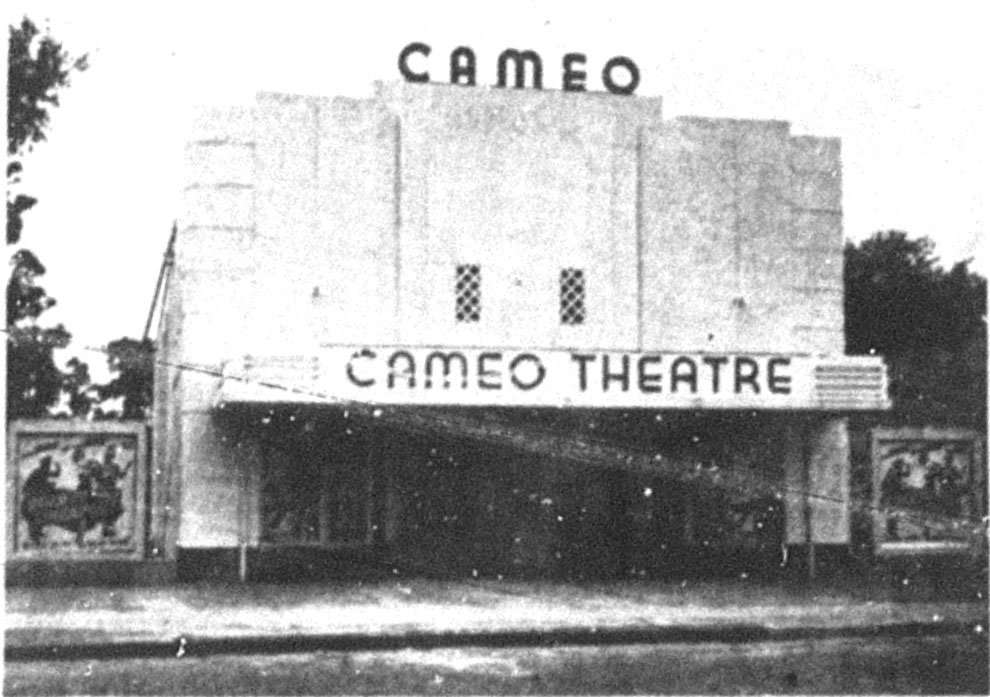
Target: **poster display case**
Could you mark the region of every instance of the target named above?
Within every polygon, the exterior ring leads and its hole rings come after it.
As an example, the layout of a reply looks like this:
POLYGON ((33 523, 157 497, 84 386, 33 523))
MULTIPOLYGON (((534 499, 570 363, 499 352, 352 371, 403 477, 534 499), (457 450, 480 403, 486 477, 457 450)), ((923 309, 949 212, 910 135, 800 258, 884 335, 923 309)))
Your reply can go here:
POLYGON ((141 559, 144 553, 146 506, 146 426, 142 423, 100 422, 80 422, 68 420, 25 421, 11 423, 8 433, 7 478, 7 558, 32 560, 141 559))
POLYGON ((902 427, 874 429, 872 439, 874 545, 876 553, 882 555, 951 552, 966 552, 983 538, 981 518, 986 487, 982 458, 982 444, 976 432, 967 429, 902 427))

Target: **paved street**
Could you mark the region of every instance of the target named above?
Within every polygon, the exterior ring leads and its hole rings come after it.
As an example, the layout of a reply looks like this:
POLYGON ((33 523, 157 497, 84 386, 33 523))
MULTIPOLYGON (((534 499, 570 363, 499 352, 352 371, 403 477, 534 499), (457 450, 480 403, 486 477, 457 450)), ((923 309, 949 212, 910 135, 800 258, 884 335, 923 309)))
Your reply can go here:
POLYGON ((12 663, 7 666, 4 694, 356 694, 580 694, 584 693, 727 694, 780 693, 847 694, 899 693, 904 694, 987 694, 987 644, 965 637, 856 639, 738 644, 715 643, 509 649, 447 649, 228 656, 12 663))
POLYGON ((671 584, 639 582, 592 585, 481 581, 457 582, 401 580, 360 584, 181 586, 154 588, 7 589, 5 693, 10 694, 77 693, 259 693, 406 692, 419 693, 702 692, 987 692, 987 608, 984 600, 937 602, 935 590, 900 598, 888 593, 741 581, 671 584))

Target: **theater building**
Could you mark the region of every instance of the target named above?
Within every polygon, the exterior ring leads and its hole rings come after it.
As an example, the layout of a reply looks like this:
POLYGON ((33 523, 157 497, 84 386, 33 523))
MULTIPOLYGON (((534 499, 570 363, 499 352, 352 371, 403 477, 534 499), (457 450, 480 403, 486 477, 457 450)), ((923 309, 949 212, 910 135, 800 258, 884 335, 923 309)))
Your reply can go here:
POLYGON ((357 567, 438 575, 589 577, 707 573, 733 557, 778 564, 783 550, 842 550, 850 541, 848 414, 887 408, 886 373, 881 359, 844 356, 840 148, 837 139, 792 134, 787 122, 661 117, 661 99, 599 93, 407 83, 380 86, 368 100, 261 94, 253 106, 198 111, 187 147, 185 205, 175 245, 175 264, 161 319, 149 494, 147 557, 177 563, 180 577, 345 575, 357 567))

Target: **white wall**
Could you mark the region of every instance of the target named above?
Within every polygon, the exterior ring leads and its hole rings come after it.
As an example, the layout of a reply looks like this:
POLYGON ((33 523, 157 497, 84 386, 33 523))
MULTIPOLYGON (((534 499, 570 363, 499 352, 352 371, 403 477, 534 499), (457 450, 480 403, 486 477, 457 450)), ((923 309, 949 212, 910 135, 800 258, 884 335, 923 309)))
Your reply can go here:
POLYGON ((179 544, 205 546, 255 541, 259 458, 227 449, 211 417, 222 361, 248 354, 307 355, 323 343, 826 354, 842 354, 842 256, 839 147, 837 140, 790 136, 787 123, 696 119, 660 120, 660 100, 558 92, 402 84, 384 87, 370 101, 262 95, 254 108, 204 109, 197 115, 187 150, 186 208, 180 221, 165 360, 199 368, 168 389, 181 404, 169 416, 168 452, 179 472, 183 517, 179 544), (454 267, 461 262, 482 265, 482 322, 458 325, 454 317, 454 267), (582 327, 560 326, 557 283, 561 267, 586 270, 588 319, 582 327))
POLYGON ((787 123, 699 119, 660 120, 660 100, 543 91, 400 84, 381 88, 378 97, 365 101, 262 95, 254 109, 205 112, 189 147, 187 206, 179 241, 179 275, 186 306, 184 353, 211 359, 263 350, 286 354, 322 344, 381 344, 825 354, 842 354, 842 256, 839 147, 837 140, 790 136, 787 123), (480 323, 457 323, 454 314, 454 268, 464 262, 482 266, 482 317, 480 323), (558 315, 558 277, 564 266, 586 271, 588 318, 583 326, 561 326, 558 315))

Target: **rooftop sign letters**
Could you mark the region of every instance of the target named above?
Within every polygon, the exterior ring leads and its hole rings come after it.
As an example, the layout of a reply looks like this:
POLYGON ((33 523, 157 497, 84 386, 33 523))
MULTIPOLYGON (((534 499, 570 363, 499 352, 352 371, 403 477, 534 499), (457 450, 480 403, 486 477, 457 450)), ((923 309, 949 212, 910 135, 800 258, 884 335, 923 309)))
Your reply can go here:
MULTIPOLYGON (((543 89, 544 65, 541 56, 535 51, 510 48, 500 52, 496 62, 496 85, 502 88, 508 87, 523 88, 527 86, 527 72, 529 75, 529 86, 536 89, 543 89)), ((634 93, 640 82, 640 72, 634 61, 624 56, 615 56, 606 61, 601 71, 601 81, 606 90, 612 94, 629 95, 634 93)), ((452 51, 449 58, 449 82, 456 85, 475 86, 477 78, 477 62, 475 53, 470 47, 460 46, 452 51)), ((587 59, 584 53, 566 53, 561 60, 561 90, 571 92, 585 92, 588 75, 585 66, 587 59)), ((403 48, 398 57, 398 69, 407 82, 430 82, 429 70, 413 68, 414 56, 429 57, 432 51, 431 45, 414 41, 403 48)))

